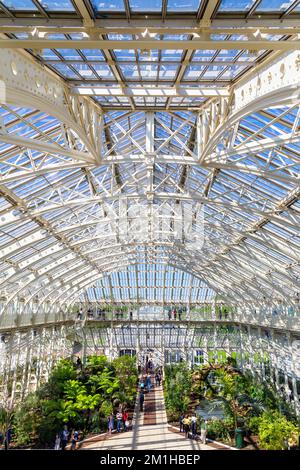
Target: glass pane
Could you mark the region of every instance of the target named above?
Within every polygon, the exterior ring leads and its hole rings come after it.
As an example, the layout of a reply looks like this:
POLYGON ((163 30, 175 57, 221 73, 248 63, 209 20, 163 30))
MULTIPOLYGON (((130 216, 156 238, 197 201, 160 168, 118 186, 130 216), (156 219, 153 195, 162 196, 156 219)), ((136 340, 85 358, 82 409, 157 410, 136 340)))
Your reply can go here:
POLYGON ((75 49, 56 49, 59 54, 66 60, 82 60, 81 56, 78 53, 75 49))
POLYGON ((189 12, 198 11, 198 9, 201 3, 199 0, 168 0, 167 9, 167 11, 173 12, 189 12))
POLYGON ((61 63, 57 64, 51 66, 56 70, 62 75, 66 78, 70 78, 79 79, 78 75, 65 64, 61 63))
POLYGON ((92 4, 93 7, 96 12, 105 11, 125 11, 124 3, 123 0, 91 0, 92 4))
POLYGON ((38 10, 37 8, 31 0, 3 0, 2 2, 7 8, 11 10, 26 11, 34 11, 38 10))
POLYGON ((42 7, 47 11, 75 11, 75 9, 71 1, 72 0, 38 0, 42 7))
POLYGON ((164 61, 180 61, 182 56, 183 50, 163 50, 165 51, 161 51, 161 60, 164 61))
POLYGON ((137 12, 141 11, 146 12, 161 11, 162 9, 162 0, 153 0, 149 2, 148 0, 130 0, 130 7, 132 11, 137 11, 137 12))
POLYGON ((82 54, 83 53, 87 60, 91 61, 98 60, 104 60, 104 57, 101 51, 100 50, 86 49, 81 49, 82 54))
POLYGON ((82 78, 95 79, 96 77, 88 65, 83 63, 84 64, 73 63, 73 68, 80 74, 82 78))
POLYGON ((255 2, 255 0, 222 0, 222 2, 219 8, 218 12, 223 12, 238 11, 245 12, 249 11, 252 6, 255 2))
POLYGON ((184 80, 198 79, 205 68, 205 66, 196 65, 192 65, 187 68, 187 69, 184 76, 184 80))
POLYGON ((264 12, 275 11, 279 11, 281 12, 287 10, 294 1, 295 0, 284 0, 286 1, 280 0, 262 0, 262 1, 256 9, 257 12, 261 12, 266 11, 264 12))

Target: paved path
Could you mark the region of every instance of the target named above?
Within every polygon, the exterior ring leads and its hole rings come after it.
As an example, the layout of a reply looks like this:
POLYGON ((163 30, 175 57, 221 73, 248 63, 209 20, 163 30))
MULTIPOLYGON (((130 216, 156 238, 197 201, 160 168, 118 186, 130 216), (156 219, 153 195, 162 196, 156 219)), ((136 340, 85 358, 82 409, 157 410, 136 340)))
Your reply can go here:
POLYGON ((173 432, 168 429, 167 418, 165 407, 162 387, 157 387, 152 391, 145 395, 144 412, 140 412, 138 406, 135 407, 135 416, 133 422, 133 430, 113 435, 104 440, 84 445, 83 449, 124 450, 168 450, 192 450, 196 451, 203 450, 216 450, 208 445, 204 445, 196 441, 187 438, 177 432, 173 432))

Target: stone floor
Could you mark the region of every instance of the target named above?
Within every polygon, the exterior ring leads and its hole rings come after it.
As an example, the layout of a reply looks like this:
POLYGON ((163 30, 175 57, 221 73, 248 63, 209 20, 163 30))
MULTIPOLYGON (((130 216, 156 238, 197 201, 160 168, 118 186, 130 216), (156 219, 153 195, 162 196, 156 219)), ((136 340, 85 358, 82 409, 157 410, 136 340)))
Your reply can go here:
POLYGON ((137 404, 135 408, 135 415, 133 421, 132 431, 124 432, 113 435, 97 442, 86 443, 81 449, 126 450, 168 450, 189 450, 193 451, 206 450, 217 450, 209 445, 202 444, 198 441, 186 438, 183 434, 172 432, 168 429, 167 418, 162 387, 157 387, 153 390, 145 395, 144 412, 140 412, 137 404))

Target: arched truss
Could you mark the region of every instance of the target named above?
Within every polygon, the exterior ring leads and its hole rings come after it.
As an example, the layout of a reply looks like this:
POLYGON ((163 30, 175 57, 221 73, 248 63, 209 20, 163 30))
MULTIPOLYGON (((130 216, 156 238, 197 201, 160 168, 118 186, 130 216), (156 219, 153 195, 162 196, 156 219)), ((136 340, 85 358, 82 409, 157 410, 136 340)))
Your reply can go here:
MULTIPOLYGON (((124 284, 124 290, 133 286, 143 264, 157 272, 172 267, 179 272, 189 273, 191 277, 231 301, 272 301, 276 299, 292 302, 300 288, 299 273, 299 158, 300 78, 299 55, 297 51, 280 55, 256 72, 232 85, 229 96, 213 96, 203 101, 198 111, 158 110, 104 111, 91 99, 70 94, 64 83, 25 55, 5 49, 0 57, 4 64, 4 103, 0 110, 0 288, 4 299, 2 312, 6 312, 22 299, 23 307, 37 303, 43 305, 69 305, 92 284, 105 286, 116 272, 127 272, 128 285, 124 284), (188 223, 192 229, 188 234, 185 229, 188 223)), ((161 303, 167 297, 162 292, 161 303)))

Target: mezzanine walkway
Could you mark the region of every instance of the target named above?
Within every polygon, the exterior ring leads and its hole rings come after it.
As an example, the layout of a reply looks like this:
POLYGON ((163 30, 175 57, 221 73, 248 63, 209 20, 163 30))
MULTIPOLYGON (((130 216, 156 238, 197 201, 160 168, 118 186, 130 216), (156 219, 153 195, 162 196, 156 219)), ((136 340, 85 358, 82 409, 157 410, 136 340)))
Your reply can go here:
POLYGON ((162 387, 157 387, 145 395, 144 412, 139 412, 139 407, 137 402, 135 409, 135 416, 133 420, 133 427, 132 431, 115 434, 101 441, 85 444, 81 449, 110 450, 168 450, 189 450, 193 451, 206 450, 215 450, 211 446, 202 444, 198 441, 185 438, 184 435, 177 432, 173 432, 168 429, 167 417, 165 407, 162 387))

